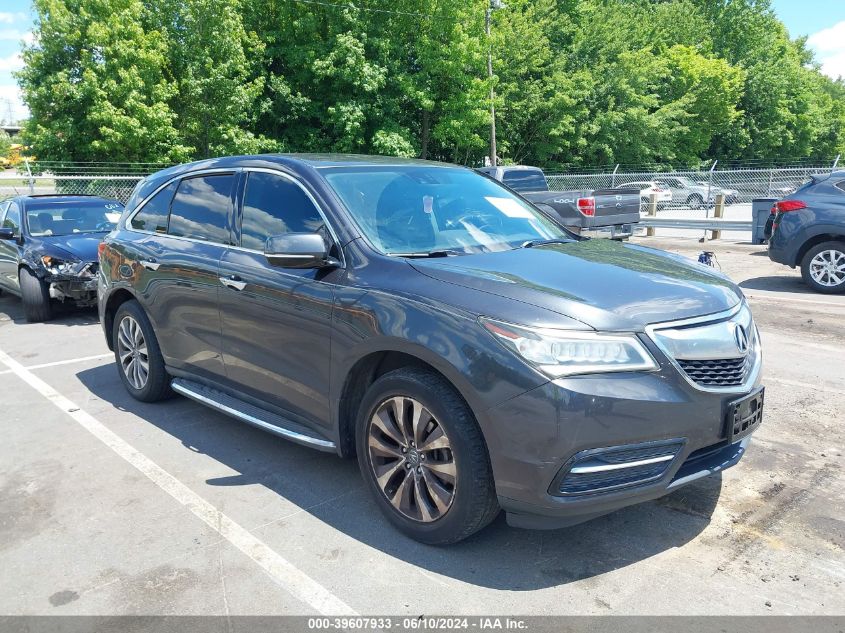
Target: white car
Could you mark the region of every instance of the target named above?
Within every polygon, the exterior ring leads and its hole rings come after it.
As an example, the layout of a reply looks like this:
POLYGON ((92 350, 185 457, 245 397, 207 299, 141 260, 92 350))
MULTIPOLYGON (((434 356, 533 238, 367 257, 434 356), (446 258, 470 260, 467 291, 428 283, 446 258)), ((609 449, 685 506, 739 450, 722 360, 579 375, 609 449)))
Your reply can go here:
POLYGON ((645 204, 649 203, 651 194, 656 194, 658 210, 667 207, 672 201, 672 192, 668 187, 658 182, 652 181, 635 181, 619 185, 618 184, 617 188, 639 189, 641 199, 645 204))

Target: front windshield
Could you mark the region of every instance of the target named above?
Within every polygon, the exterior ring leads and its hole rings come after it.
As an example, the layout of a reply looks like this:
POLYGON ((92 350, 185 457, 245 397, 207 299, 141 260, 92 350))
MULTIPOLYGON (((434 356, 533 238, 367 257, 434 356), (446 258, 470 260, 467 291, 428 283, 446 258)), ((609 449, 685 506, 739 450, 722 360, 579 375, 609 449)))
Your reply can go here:
POLYGON ((72 199, 74 200, 30 201, 26 203, 26 214, 30 235, 40 237, 111 231, 115 226, 123 209, 122 205, 115 201, 72 199))
POLYGON ((326 168, 321 172, 349 210, 357 224, 374 246, 386 254, 421 254, 442 251, 464 254, 508 250, 530 241, 571 238, 565 230, 521 199, 490 179, 464 168, 410 165, 406 166, 375 166, 326 168))

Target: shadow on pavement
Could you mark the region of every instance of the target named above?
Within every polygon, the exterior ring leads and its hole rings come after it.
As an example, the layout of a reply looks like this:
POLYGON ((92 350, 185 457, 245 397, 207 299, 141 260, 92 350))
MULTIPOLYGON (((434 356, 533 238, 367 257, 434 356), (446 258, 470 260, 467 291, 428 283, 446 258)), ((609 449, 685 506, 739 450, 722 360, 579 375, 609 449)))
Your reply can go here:
POLYGON ((742 281, 738 284, 742 289, 797 293, 819 298, 820 294, 814 292, 804 283, 800 273, 793 275, 783 275, 755 277, 742 281))
MULTIPOLYGON (((43 324, 37 324, 43 326, 57 325, 64 326, 87 325, 98 323, 99 319, 96 307, 82 308, 77 308, 70 303, 64 304, 54 301, 52 304, 53 316, 51 320, 43 324)), ((4 317, 16 324, 28 325, 24 315, 23 307, 19 298, 4 291, 0 297, 0 321, 4 317)))
MULTIPOLYGON (((388 524, 366 492, 355 461, 301 447, 181 398, 154 404, 138 403, 126 393, 112 363, 77 373, 78 378, 94 395, 120 410, 139 416, 139 424, 151 423, 177 439, 190 451, 205 454, 239 474, 206 480, 208 486, 264 486, 326 524, 371 547, 423 569, 476 585, 492 588, 519 591, 550 587, 599 576, 641 561, 691 541, 705 529, 721 494, 721 475, 696 482, 662 499, 627 508, 583 524, 555 531, 527 531, 508 527, 502 513, 490 527, 457 545, 439 548, 423 545, 404 537, 388 524)), ((273 543, 272 527, 286 522, 286 518, 262 530, 262 537, 273 543)))

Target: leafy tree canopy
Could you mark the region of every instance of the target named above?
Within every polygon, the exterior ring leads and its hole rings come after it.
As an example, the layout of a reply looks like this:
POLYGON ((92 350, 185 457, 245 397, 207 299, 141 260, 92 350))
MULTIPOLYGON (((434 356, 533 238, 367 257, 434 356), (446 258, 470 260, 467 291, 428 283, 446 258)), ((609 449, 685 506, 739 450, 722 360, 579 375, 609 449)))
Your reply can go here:
POLYGON ((416 156, 477 165, 487 153, 490 120, 486 52, 493 50, 499 153, 502 161, 545 165, 631 163, 695 165, 705 158, 736 159, 785 157, 826 159, 845 150, 845 83, 822 76, 803 39, 792 40, 765 0, 508 0, 506 8, 493 13, 491 38, 486 37, 484 16, 489 0, 370 0, 358 2, 285 0, 35 0, 35 41, 24 50, 25 68, 17 75, 32 115, 24 133, 35 154, 52 160, 169 162, 226 154, 271 151, 334 151, 416 156))

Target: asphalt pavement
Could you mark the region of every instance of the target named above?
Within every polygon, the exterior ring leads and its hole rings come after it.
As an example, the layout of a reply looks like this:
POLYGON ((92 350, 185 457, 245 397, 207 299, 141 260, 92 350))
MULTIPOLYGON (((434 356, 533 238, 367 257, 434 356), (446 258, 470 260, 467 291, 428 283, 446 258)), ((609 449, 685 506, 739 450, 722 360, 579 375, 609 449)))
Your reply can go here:
MULTIPOLYGON (((845 296, 830 297, 809 292, 796 272, 769 262, 760 246, 710 241, 721 268, 744 288, 762 332, 767 411, 744 459, 737 467, 657 500, 559 531, 527 531, 508 527, 501 515, 492 526, 461 544, 443 548, 425 546, 401 536, 388 525, 366 493, 355 463, 294 445, 178 397, 155 405, 136 402, 123 389, 94 311, 66 311, 47 324, 26 324, 18 299, 0 297, 0 587, 0 615, 247 614, 616 614, 845 614, 845 473, 843 467, 845 392, 845 296)), ((637 239, 637 243, 661 247, 693 257, 705 247, 696 240, 637 239)))

